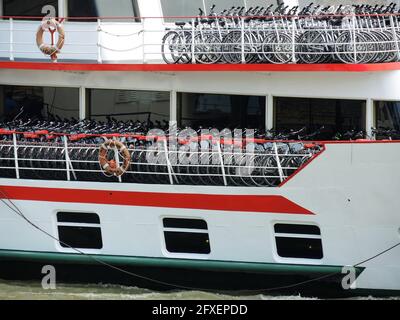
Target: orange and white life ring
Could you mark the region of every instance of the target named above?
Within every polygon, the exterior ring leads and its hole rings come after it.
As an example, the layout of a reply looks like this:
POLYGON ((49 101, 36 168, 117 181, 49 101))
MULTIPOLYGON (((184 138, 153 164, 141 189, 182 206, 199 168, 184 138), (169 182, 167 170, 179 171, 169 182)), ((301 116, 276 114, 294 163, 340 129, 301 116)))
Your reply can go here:
POLYGON ((63 26, 56 19, 52 18, 50 19, 44 19, 41 24, 37 32, 36 37, 37 47, 46 55, 50 55, 53 60, 57 60, 57 53, 59 53, 63 47, 65 42, 65 32, 63 26), (49 30, 53 35, 57 30, 58 36, 58 40, 56 44, 45 44, 43 39, 45 30, 49 30))
POLYGON ((99 155, 99 161, 101 169, 108 175, 120 177, 129 169, 131 158, 129 151, 125 145, 119 141, 115 140, 108 140, 100 146, 99 155), (122 158, 122 166, 114 159, 108 160, 108 151, 113 149, 121 154, 122 158))

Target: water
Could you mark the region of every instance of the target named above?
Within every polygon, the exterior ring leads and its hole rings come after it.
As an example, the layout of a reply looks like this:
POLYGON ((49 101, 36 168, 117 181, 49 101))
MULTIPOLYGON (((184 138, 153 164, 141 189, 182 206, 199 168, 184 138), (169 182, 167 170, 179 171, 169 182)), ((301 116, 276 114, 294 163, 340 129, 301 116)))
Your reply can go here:
POLYGON ((115 285, 97 285, 75 284, 58 284, 56 290, 43 290, 39 282, 20 282, 0 281, 0 300, 19 300, 23 299, 42 300, 166 300, 253 300, 276 299, 290 299, 294 300, 303 299, 311 299, 298 296, 282 297, 275 297, 260 295, 238 296, 197 291, 158 292, 140 288, 115 285))
MULTIPOLYGON (((198 291, 183 291, 164 293, 139 288, 114 285, 96 285, 74 284, 58 284, 56 290, 43 290, 39 282, 20 282, 0 281, 0 300, 280 300, 284 299, 293 300, 317 300, 317 298, 307 298, 299 296, 278 296, 256 295, 238 296, 198 291)), ((370 297, 354 298, 355 299, 371 299, 376 300, 377 298, 370 297)), ((391 299, 400 300, 400 297, 388 298, 391 299)))

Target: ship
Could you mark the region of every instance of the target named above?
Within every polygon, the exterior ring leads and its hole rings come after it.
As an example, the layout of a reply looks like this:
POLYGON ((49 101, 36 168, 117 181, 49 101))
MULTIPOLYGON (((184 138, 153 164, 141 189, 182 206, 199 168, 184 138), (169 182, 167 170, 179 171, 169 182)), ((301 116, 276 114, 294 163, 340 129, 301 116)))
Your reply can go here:
POLYGON ((286 7, 266 6, 266 1, 195 1, 133 0, 103 1, 31 1, 2 1, 0 27, 0 110, 3 116, 0 132, 0 279, 18 280, 42 279, 44 266, 54 266, 58 282, 115 283, 161 290, 205 290, 240 293, 297 294, 316 296, 397 296, 400 292, 400 224, 399 206, 400 174, 397 169, 400 146, 396 131, 400 129, 400 22, 396 6, 360 6, 350 12, 340 9, 286 7), (138 131, 142 123, 150 126, 151 135, 138 131), (122 123, 128 124, 131 131, 122 129, 122 123))

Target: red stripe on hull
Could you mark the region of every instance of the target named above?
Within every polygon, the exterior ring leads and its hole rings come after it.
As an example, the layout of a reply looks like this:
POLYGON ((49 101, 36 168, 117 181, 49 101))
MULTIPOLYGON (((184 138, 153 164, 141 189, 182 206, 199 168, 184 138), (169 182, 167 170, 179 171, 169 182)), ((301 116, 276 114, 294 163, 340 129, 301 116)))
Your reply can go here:
POLYGON ((41 201, 56 202, 100 204, 172 208, 225 211, 248 212, 313 215, 313 213, 282 196, 278 195, 220 195, 202 194, 168 193, 137 192, 76 189, 44 188, 34 187, 0 186, 0 198, 14 200, 41 201))
POLYGON ((106 71, 129 72, 258 72, 351 72, 376 72, 400 70, 400 63, 396 62, 392 63, 360 64, 280 64, 276 65, 272 64, 238 64, 234 65, 228 64, 216 64, 212 65, 192 64, 112 64, 105 64, 65 63, 37 62, 18 62, 2 61, 0 64, 0 69, 38 70, 69 71, 106 71))

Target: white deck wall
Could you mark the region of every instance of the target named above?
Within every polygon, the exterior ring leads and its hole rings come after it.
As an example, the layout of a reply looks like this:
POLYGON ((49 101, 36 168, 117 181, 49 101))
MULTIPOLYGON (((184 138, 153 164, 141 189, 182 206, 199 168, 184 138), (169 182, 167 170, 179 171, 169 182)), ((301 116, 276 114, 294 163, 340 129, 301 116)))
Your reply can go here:
MULTIPOLYGON (((167 91, 173 96, 178 92, 255 95, 267 96, 266 124, 270 129, 273 124, 273 98, 281 96, 288 97, 296 97, 342 99, 354 99, 367 101, 366 128, 370 129, 374 124, 373 101, 385 100, 400 101, 400 71, 354 73, 350 72, 254 72, 249 73, 237 72, 133 72, 73 72, 4 70, 0 71, 0 83, 6 85, 18 85, 60 87, 71 87, 80 88, 80 115, 82 119, 86 116, 85 101, 85 88, 134 90, 167 91)), ((177 111, 176 99, 172 99, 170 107, 171 120, 176 120, 177 111)))

